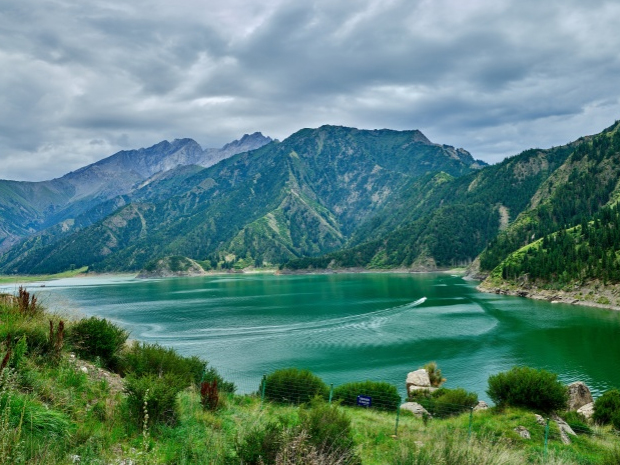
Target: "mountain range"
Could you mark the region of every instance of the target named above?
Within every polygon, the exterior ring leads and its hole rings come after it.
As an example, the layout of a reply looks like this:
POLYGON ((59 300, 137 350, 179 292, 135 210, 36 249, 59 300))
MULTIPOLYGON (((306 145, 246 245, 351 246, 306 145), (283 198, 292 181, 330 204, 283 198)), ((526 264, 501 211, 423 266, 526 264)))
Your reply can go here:
MULTIPOLYGON (((134 151, 123 152, 55 180, 38 183, 0 182, 1 273, 50 273, 83 266, 95 271, 150 270, 165 257, 186 257, 208 270, 272 266, 291 272, 325 269, 389 269, 432 270, 466 264, 477 276, 516 282, 532 272, 528 263, 554 261, 535 277, 539 282, 555 282, 561 277, 576 276, 575 260, 559 260, 556 244, 568 244, 567 233, 572 239, 574 255, 589 248, 599 261, 592 259, 579 279, 597 279, 614 266, 620 245, 614 243, 615 205, 620 195, 620 134, 618 122, 598 134, 584 137, 560 147, 527 150, 491 167, 475 159, 465 150, 430 142, 420 131, 364 130, 335 126, 301 130, 280 142, 255 133, 216 151, 203 151, 194 141, 184 139, 134 151)), ((604 279, 615 279, 611 272, 604 279)))

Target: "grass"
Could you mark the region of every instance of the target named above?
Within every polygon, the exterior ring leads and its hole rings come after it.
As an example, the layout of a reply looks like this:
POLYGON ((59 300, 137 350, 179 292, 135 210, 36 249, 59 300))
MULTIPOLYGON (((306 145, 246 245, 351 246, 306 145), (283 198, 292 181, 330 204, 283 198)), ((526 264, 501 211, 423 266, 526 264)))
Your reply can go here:
MULTIPOLYGON (((309 407, 263 403, 258 395, 238 395, 220 392, 220 401, 217 411, 203 409, 198 386, 192 382, 176 396, 175 422, 148 423, 132 421, 131 406, 125 393, 114 388, 109 378, 94 376, 101 373, 96 366, 70 356, 74 349, 67 339, 59 355, 45 342, 50 316, 56 323, 59 317, 46 314, 44 310, 27 315, 21 314, 9 298, 0 301, 0 344, 0 359, 7 353, 6 336, 26 335, 28 348, 24 356, 11 361, 0 373, 0 463, 29 464, 71 464, 79 457, 80 463, 99 464, 131 463, 138 464, 238 464, 237 447, 251 433, 270 424, 281 425, 289 458, 278 457, 278 465, 301 463, 312 465, 343 463, 360 463, 336 457, 314 446, 308 448, 308 432, 301 429, 309 407), (295 461, 290 457, 303 452, 305 461, 295 461), (86 365, 90 368, 86 373, 79 368, 86 365)), ((572 445, 562 444, 557 426, 551 422, 547 454, 544 449, 545 427, 537 423, 534 412, 517 408, 491 409, 474 413, 471 418, 471 438, 469 413, 442 419, 420 419, 404 412, 399 417, 396 435, 396 413, 353 407, 338 406, 350 419, 355 456, 365 465, 474 464, 478 465, 513 464, 613 464, 620 460, 620 442, 609 428, 592 427, 594 434, 571 437, 572 445), (523 439, 513 430, 519 426, 527 427, 532 439, 523 439)), ((75 322, 66 321, 68 332, 75 322)), ((148 412, 148 396, 144 409, 148 412)), ((134 347, 122 351, 138 350, 134 347)))
POLYGON ((87 273, 88 267, 86 266, 81 268, 67 271, 55 274, 39 275, 0 275, 0 284, 21 283, 25 283, 45 281, 56 279, 75 277, 76 276, 87 273))

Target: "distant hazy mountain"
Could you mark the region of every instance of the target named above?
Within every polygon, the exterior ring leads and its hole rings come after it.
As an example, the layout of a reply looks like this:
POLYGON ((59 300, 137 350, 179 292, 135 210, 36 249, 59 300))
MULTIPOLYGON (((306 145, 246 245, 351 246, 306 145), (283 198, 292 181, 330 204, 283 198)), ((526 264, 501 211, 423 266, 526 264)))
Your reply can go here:
MULTIPOLYGON (((96 270, 137 270, 154 260, 167 256, 182 256, 212 264, 219 262, 249 264, 281 263, 292 258, 319 255, 342 247, 365 221, 384 207, 386 203, 417 178, 440 171, 456 178, 484 166, 464 150, 432 143, 419 131, 364 130, 324 125, 317 129, 303 129, 281 142, 273 142, 252 151, 238 154, 205 169, 182 167, 161 171, 138 184, 128 193, 98 204, 100 219, 93 224, 88 223, 96 216, 86 209, 69 224, 64 221, 13 247, 0 260, 1 271, 27 273, 50 272, 86 265, 96 270)), ((192 144, 179 141, 184 161, 193 160, 197 165, 198 152, 192 144)), ((222 149, 237 151, 243 140, 222 149)), ((217 154, 202 164, 208 165, 224 155, 217 154)), ((171 151, 170 145, 163 145, 160 151, 171 151)), ((262 136, 248 136, 248 143, 262 136)))
MULTIPOLYGON (((0 252, 9 248, 22 238, 59 223, 76 217, 115 197, 129 193, 150 178, 181 166, 195 165, 207 167, 235 154, 255 149, 271 142, 271 138, 263 136, 260 132, 244 136, 240 140, 232 142, 219 149, 203 149, 193 139, 178 139, 172 142, 164 141, 149 148, 119 152, 109 157, 53 180, 40 182, 24 182, 0 180, 0 252)), ((104 212, 111 213, 104 208, 104 212)))

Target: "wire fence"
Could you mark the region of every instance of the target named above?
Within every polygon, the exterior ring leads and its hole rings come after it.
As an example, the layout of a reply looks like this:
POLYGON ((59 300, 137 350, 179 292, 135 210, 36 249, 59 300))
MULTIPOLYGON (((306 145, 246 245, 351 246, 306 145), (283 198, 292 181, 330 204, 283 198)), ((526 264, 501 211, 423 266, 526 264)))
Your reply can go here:
MULTIPOLYGON (((340 385, 312 386, 308 384, 298 383, 293 380, 289 382, 270 382, 270 377, 265 375, 260 378, 230 372, 222 374, 231 378, 235 383, 239 392, 260 397, 262 405, 267 403, 297 405, 311 402, 317 395, 329 403, 351 408, 368 409, 387 413, 393 415, 394 427, 394 436, 398 436, 404 417, 407 421, 426 422, 461 416, 461 421, 454 423, 460 426, 470 440, 478 434, 485 434, 489 432, 484 415, 477 415, 488 408, 483 405, 467 403, 453 403, 438 401, 423 392, 408 398, 402 397, 395 386, 388 383, 372 381, 347 383, 340 385)), ((538 443, 542 447, 545 460, 549 453, 549 448, 561 444, 567 445, 582 437, 620 443, 620 432, 579 421, 565 421, 555 415, 545 417, 532 413, 526 426, 513 427, 512 432, 504 431, 510 436, 518 435, 533 444, 538 443)))

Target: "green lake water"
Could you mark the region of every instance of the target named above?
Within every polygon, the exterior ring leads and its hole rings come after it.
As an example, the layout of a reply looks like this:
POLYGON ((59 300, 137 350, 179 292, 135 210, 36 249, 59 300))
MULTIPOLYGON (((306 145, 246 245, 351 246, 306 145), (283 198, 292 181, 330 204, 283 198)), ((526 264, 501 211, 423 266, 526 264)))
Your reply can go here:
MULTIPOLYGON (((294 366, 309 369, 333 385, 366 379, 387 381, 397 385, 403 396, 405 375, 432 360, 436 361, 447 379, 446 387, 463 387, 486 399, 487 376, 517 365, 525 365, 555 371, 565 383, 582 380, 596 393, 620 385, 620 312, 478 293, 473 283, 445 274, 337 274, 333 275, 232 275, 154 280, 140 280, 124 277, 75 278, 27 285, 50 308, 109 318, 130 330, 131 338, 175 347, 180 353, 204 357, 227 378, 235 381, 240 392, 255 392, 262 375, 278 368, 294 366)), ((15 290, 15 284, 2 289, 15 290)))

